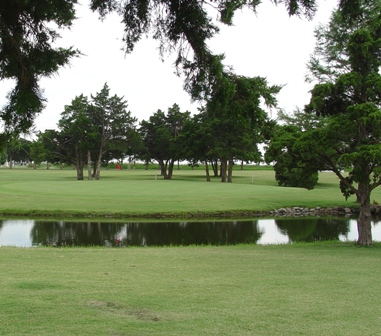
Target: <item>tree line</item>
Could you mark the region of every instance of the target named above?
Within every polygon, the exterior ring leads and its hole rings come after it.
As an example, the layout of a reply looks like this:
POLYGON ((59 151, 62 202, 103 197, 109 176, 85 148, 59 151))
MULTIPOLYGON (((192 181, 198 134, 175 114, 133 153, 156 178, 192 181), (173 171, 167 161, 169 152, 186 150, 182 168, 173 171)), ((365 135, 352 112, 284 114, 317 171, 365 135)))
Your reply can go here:
POLYGON ((175 163, 179 161, 188 161, 192 166, 204 162, 206 169, 206 180, 210 181, 209 166, 213 171, 213 176, 221 176, 221 182, 232 182, 232 167, 235 160, 260 162, 261 155, 258 145, 266 140, 266 131, 274 124, 260 106, 261 98, 264 98, 269 106, 275 106, 275 93, 279 91, 280 87, 269 87, 265 79, 232 76, 231 93, 220 92, 227 105, 221 110, 221 103, 211 101, 194 116, 188 111, 182 111, 176 103, 166 111, 158 110, 147 120, 138 121, 127 109, 128 105, 125 98, 110 94, 110 88, 106 83, 100 91, 89 98, 82 94, 74 98, 64 109, 58 122, 58 129, 38 132, 35 140, 31 141, 19 137, 11 138, 1 161, 32 161, 36 166, 45 161, 48 169, 49 164, 69 164, 76 168, 77 180, 83 180, 86 166, 88 179, 100 179, 101 166, 112 160, 122 164, 125 159, 143 161, 147 164, 152 161, 158 161, 163 179, 171 179, 175 163))

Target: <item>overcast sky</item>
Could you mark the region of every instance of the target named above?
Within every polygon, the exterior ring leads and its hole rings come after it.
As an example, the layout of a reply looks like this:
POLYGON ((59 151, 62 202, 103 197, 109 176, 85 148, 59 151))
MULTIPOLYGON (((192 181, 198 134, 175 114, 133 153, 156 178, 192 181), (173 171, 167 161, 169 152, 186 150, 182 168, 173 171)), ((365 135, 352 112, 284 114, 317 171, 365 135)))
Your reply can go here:
MULTIPOLYGON (((88 10, 88 0, 80 0, 77 9, 77 18, 71 30, 61 32, 62 39, 57 43, 61 46, 73 46, 81 51, 84 55, 71 61, 71 65, 61 69, 55 77, 41 80, 41 85, 48 101, 45 109, 36 120, 36 130, 56 129, 60 114, 74 98, 82 93, 87 96, 98 93, 107 81, 112 95, 124 96, 128 103, 128 108, 138 120, 146 119, 159 109, 165 111, 176 102, 182 111, 188 110, 195 114, 199 105, 191 102, 188 94, 182 90, 183 80, 175 75, 173 64, 174 56, 167 58, 162 62, 159 57, 158 43, 150 39, 142 39, 136 46, 132 54, 126 55, 122 50, 123 27, 118 16, 112 15, 102 22, 98 19, 98 15, 88 10)), ((224 63, 231 66, 237 74, 251 77, 258 76, 267 77, 269 84, 286 85, 278 96, 279 106, 289 112, 308 103, 311 86, 305 83, 306 65, 315 44, 313 32, 318 23, 327 23, 336 1, 328 0, 318 0, 319 8, 313 22, 303 18, 293 17, 289 18, 283 6, 276 7, 268 0, 258 6, 257 15, 249 11, 237 12, 234 18, 234 26, 221 26, 220 34, 208 43, 213 53, 224 53, 226 57, 224 63)), ((4 106, 6 93, 9 91, 10 83, 3 80, 0 84, 0 105, 4 106)))

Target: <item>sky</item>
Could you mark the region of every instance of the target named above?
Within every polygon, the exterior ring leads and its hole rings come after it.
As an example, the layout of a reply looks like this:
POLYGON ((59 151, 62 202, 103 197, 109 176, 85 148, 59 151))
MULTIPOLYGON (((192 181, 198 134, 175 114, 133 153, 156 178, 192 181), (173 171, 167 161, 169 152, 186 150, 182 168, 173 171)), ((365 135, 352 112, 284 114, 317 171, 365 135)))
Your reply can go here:
MULTIPOLYGON (((36 120, 36 130, 55 129, 65 106, 70 104, 73 99, 81 94, 89 97, 100 91, 105 83, 109 85, 111 95, 123 96, 128 103, 128 109, 139 121, 146 120, 159 109, 165 111, 175 103, 179 105, 181 110, 196 113, 200 103, 190 101, 190 97, 183 89, 183 78, 176 76, 173 64, 175 55, 165 57, 163 62, 159 57, 158 42, 146 37, 139 41, 131 54, 126 54, 122 49, 123 26, 120 22, 120 17, 114 14, 100 22, 98 14, 88 10, 88 0, 79 0, 77 7, 77 19, 71 29, 60 32, 61 38, 56 45, 65 47, 73 46, 81 51, 83 55, 72 60, 70 66, 61 69, 54 77, 42 79, 40 83, 47 101, 46 107, 36 120)), ((296 107, 302 107, 309 102, 309 91, 313 85, 305 83, 306 65, 315 46, 314 29, 319 23, 327 23, 337 1, 327 0, 318 0, 318 10, 313 20, 309 21, 305 18, 289 17, 283 5, 276 6, 266 0, 258 6, 256 14, 247 10, 237 12, 234 17, 233 26, 220 26, 220 33, 207 44, 213 53, 225 53, 224 65, 232 66, 236 74, 250 77, 259 76, 266 77, 270 85, 285 85, 278 95, 278 107, 283 109, 288 113, 292 113, 296 107)), ((0 86, 0 106, 5 105, 7 92, 11 89, 11 81, 1 81, 0 86)), ((269 111, 271 117, 276 118, 276 111, 269 111)))

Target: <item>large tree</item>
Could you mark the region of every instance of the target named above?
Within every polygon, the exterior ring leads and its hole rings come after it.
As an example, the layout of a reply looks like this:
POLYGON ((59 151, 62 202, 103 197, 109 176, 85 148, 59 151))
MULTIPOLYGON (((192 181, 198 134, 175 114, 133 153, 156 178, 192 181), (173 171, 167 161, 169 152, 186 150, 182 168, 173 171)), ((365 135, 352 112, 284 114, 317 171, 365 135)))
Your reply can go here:
POLYGON ((0 80, 9 79, 14 80, 14 86, 8 95, 8 103, 0 112, 0 116, 5 123, 5 129, 7 133, 26 131, 32 126, 35 116, 44 108, 44 98, 39 83, 39 78, 52 76, 74 56, 80 53, 72 48, 54 48, 53 46, 59 37, 58 30, 61 28, 70 27, 75 17, 74 5, 77 0, 58 0, 52 1, 30 0, 2 0, 0 4, 0 80))
MULTIPOLYGON (((97 133, 97 129, 92 123, 88 116, 89 104, 87 97, 81 94, 73 99, 70 105, 66 105, 64 112, 61 113, 61 118, 58 124, 60 132, 59 135, 59 142, 67 162, 73 164, 76 169, 77 175, 77 180, 84 180, 83 169, 86 162, 91 166, 91 162, 89 162, 90 152, 93 147, 93 143, 97 133)), ((88 169, 88 178, 91 179, 91 169, 88 169)))
POLYGON ((133 135, 132 130, 135 126, 137 119, 131 116, 131 112, 127 110, 127 103, 124 98, 116 95, 110 96, 110 87, 105 83, 103 87, 95 96, 91 96, 92 100, 88 110, 88 116, 93 124, 97 129, 97 135, 93 146, 96 152, 94 162, 95 171, 94 175, 97 180, 100 178, 100 171, 103 156, 110 150, 110 144, 114 143, 114 145, 119 141, 123 142, 127 145, 129 135, 133 135))
POLYGON ((270 86, 265 78, 259 77, 250 78, 243 76, 238 76, 231 73, 224 72, 224 81, 214 89, 212 94, 206 105, 206 118, 209 124, 213 141, 213 146, 209 152, 210 156, 219 158, 221 165, 221 178, 222 182, 232 182, 232 175, 234 160, 259 161, 261 155, 258 146, 264 139, 266 127, 269 122, 266 111, 263 109, 263 105, 270 107, 275 107, 277 102, 275 96, 280 91, 281 87, 276 85, 270 86))
POLYGON ((381 185, 381 77, 380 73, 381 57, 381 1, 363 0, 360 5, 357 15, 348 20, 341 9, 334 13, 328 26, 318 32, 317 49, 309 65, 313 77, 320 81, 313 88, 310 102, 304 110, 311 115, 316 115, 321 120, 314 127, 298 134, 292 148, 298 155, 301 162, 315 162, 315 167, 331 170, 338 176, 342 193, 346 198, 354 194, 359 205, 358 232, 358 245, 372 245, 370 197, 372 191, 381 185))

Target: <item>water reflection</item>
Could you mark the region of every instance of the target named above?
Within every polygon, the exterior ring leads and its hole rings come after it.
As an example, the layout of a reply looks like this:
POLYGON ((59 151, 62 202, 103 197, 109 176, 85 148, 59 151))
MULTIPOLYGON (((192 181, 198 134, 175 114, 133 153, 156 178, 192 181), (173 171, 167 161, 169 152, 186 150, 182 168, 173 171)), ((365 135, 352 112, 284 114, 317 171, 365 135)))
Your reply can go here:
POLYGON ((104 245, 109 246, 158 246, 181 245, 228 245, 242 243, 256 243, 261 236, 261 232, 258 229, 258 224, 255 219, 254 221, 230 222, 184 222, 136 223, 66 222, 54 222, 36 221, 31 231, 32 243, 40 245, 54 245, 61 246, 65 245, 84 246, 95 245, 100 246, 104 245))
MULTIPOLYGON (((348 218, 315 218, 290 218, 260 219, 240 221, 176 222, 159 222, 153 223, 131 222, 127 223, 119 222, 83 222, 61 221, 9 220, 0 220, 0 245, 27 246, 145 246, 196 245, 232 245, 244 243, 253 244, 270 244, 296 242, 304 241, 308 242, 324 240, 357 240, 357 234, 356 221, 348 218)), ((376 221, 373 225, 373 239, 381 241, 381 226, 376 221)))
POLYGON ((296 221, 293 219, 276 219, 275 222, 280 231, 285 235, 287 235, 292 242, 309 242, 320 241, 339 240, 339 236, 347 236, 350 230, 349 225, 349 219, 325 218, 313 217, 315 218, 300 218, 296 221))

